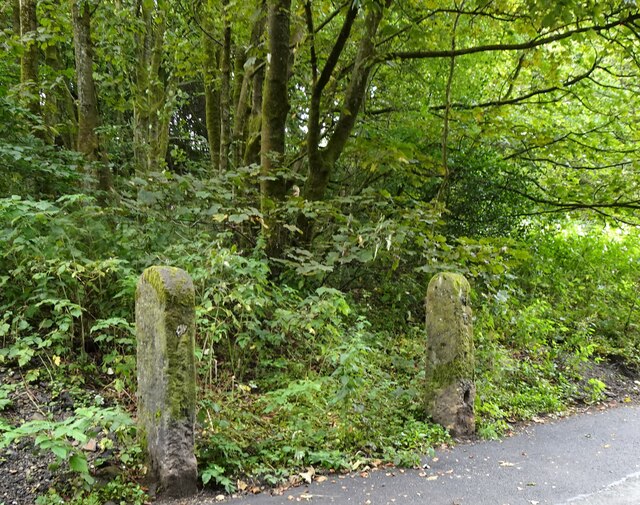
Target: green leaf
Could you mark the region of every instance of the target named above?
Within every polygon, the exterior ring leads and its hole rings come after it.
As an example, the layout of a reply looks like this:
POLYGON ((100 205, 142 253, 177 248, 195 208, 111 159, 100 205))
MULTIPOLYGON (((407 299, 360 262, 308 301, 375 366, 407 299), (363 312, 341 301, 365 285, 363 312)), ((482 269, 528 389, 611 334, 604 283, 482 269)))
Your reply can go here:
MULTIPOLYGON (((66 458, 68 454, 68 448, 64 446, 60 445, 53 445, 50 449, 58 458, 62 460, 66 459, 66 458)), ((86 461, 85 464, 86 466, 86 461)))
POLYGON ((70 457, 69 462, 70 468, 74 471, 79 473, 88 475, 89 471, 88 464, 86 458, 82 455, 78 454, 74 454, 74 455, 70 457))
POLYGON ((249 219, 249 215, 242 213, 244 214, 234 214, 229 216, 228 220, 232 223, 240 223, 249 219))

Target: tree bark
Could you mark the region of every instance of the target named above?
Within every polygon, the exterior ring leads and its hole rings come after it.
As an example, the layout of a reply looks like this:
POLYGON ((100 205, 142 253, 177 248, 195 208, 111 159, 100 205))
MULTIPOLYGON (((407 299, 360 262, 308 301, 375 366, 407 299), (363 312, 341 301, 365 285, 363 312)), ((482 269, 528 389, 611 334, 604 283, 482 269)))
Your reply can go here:
POLYGON ((143 173, 162 168, 165 162, 169 139, 169 124, 173 110, 175 95, 175 82, 163 64, 164 53, 163 49, 166 26, 166 1, 159 0, 155 3, 140 1, 137 7, 143 26, 136 40, 138 60, 135 79, 134 116, 134 155, 138 169, 143 173))
POLYGON ((265 69, 264 60, 260 59, 256 61, 256 68, 252 80, 252 88, 251 111, 249 116, 247 138, 243 160, 245 166, 260 163, 261 136, 262 122, 262 109, 265 69))
MULTIPOLYGON (((375 52, 375 37, 384 12, 384 7, 379 1, 366 14, 364 32, 359 42, 357 55, 351 72, 350 79, 341 108, 340 116, 325 148, 320 148, 320 100, 322 91, 329 80, 344 46, 350 35, 351 26, 355 18, 354 6, 349 7, 342 30, 322 72, 314 84, 311 102, 307 146, 309 163, 307 179, 303 191, 304 198, 310 201, 318 201, 324 198, 335 164, 342 153, 352 131, 364 100, 373 57, 375 52)), ((311 242, 313 231, 313 223, 302 215, 298 223, 303 232, 305 242, 311 242)), ((389 1, 384 2, 388 5, 389 1)))
POLYGON ((219 171, 220 165, 220 136, 221 126, 220 103, 220 92, 217 78, 218 68, 218 53, 212 33, 213 27, 210 19, 212 6, 209 6, 209 10, 205 14, 204 28, 202 37, 205 59, 205 66, 203 74, 204 80, 205 104, 205 119, 207 131, 207 137, 210 156, 211 169, 214 173, 219 171))
POLYGON ((285 128, 287 116, 289 111, 288 94, 290 22, 290 10, 291 0, 269 0, 268 5, 268 19, 267 24, 269 60, 266 71, 262 109, 262 122, 260 158, 261 166, 261 207, 267 223, 267 254, 276 257, 281 254, 284 240, 283 229, 272 217, 273 211, 277 204, 284 199, 286 192, 286 181, 281 172, 285 149, 285 128))
POLYGON ((36 42, 37 23, 36 6, 36 0, 19 0, 20 28, 20 33, 24 47, 20 62, 21 76, 21 83, 26 100, 25 101, 28 109, 35 115, 40 114, 40 99, 38 85, 38 79, 39 51, 36 42))
POLYGON ((61 145, 70 150, 76 150, 78 129, 76 104, 70 90, 70 83, 67 77, 63 77, 64 68, 62 63, 59 44, 50 44, 45 51, 45 64, 60 76, 52 85, 51 92, 47 93, 43 114, 47 132, 51 132, 52 141, 57 145, 61 145))
POLYGON ((205 73, 205 82, 204 86, 205 96, 205 108, 207 135, 210 157, 211 168, 213 172, 218 172, 220 168, 220 131, 221 127, 220 112, 220 93, 215 82, 215 77, 209 74, 205 73))
POLYGON ((14 35, 18 38, 21 36, 21 23, 20 4, 20 0, 11 0, 12 10, 12 27, 14 35))
POLYGON ((262 3, 261 11, 253 27, 248 48, 243 59, 244 70, 235 112, 232 136, 232 141, 234 148, 234 161, 238 166, 243 160, 247 165, 247 157, 243 156, 250 141, 252 133, 261 128, 252 128, 251 119, 254 115, 258 117, 262 103, 262 95, 261 91, 264 75, 261 70, 263 61, 257 55, 257 49, 265 29, 264 3, 262 3), (252 93, 252 82, 253 84, 253 96, 252 93), (257 90, 259 95, 255 96, 257 90), (261 75, 256 76, 257 72, 261 75), (250 57, 253 52, 254 56, 250 57))
POLYGON ((230 136, 231 130, 231 29, 231 24, 228 11, 229 5, 229 0, 223 0, 224 31, 221 64, 220 108, 221 121, 220 122, 220 171, 224 172, 228 169, 229 161, 231 140, 230 136))
POLYGON ((98 135, 96 129, 100 125, 96 89, 93 77, 93 45, 91 39, 91 15, 88 3, 84 2, 80 6, 78 0, 71 0, 77 86, 78 100, 78 126, 77 149, 84 154, 91 161, 97 161, 98 189, 108 193, 112 188, 112 181, 111 174, 108 164, 104 162, 105 153, 101 151, 98 135))
POLYGON ((93 52, 91 39, 90 14, 87 4, 83 2, 81 7, 78 0, 71 0, 74 46, 78 101, 78 136, 77 149, 92 160, 97 160, 98 142, 96 131, 98 124, 97 98, 93 76, 93 52))

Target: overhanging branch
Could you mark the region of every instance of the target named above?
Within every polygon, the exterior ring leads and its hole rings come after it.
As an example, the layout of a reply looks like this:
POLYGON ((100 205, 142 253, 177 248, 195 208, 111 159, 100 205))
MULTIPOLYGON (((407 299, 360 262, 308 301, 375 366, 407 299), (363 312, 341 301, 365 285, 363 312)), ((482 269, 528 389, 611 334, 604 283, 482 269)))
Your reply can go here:
POLYGON ((493 44, 449 50, 432 50, 398 51, 387 53, 378 57, 376 61, 381 62, 395 60, 418 59, 448 58, 478 53, 489 52, 526 50, 569 38, 579 34, 591 31, 598 32, 606 31, 619 26, 626 26, 640 19, 640 13, 634 13, 622 19, 620 19, 601 25, 591 25, 577 28, 564 32, 546 36, 538 37, 522 43, 500 44, 493 44))

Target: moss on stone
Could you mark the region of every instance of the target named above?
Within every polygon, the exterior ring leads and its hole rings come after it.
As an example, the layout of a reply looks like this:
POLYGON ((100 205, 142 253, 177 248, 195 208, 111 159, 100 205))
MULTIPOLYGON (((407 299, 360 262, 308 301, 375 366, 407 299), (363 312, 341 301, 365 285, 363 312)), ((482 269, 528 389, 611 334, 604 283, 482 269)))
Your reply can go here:
POLYGON ((136 295, 136 326, 138 349, 139 417, 145 437, 153 473, 159 478, 161 486, 195 490, 197 470, 193 448, 196 394, 195 349, 195 294, 192 280, 185 271, 172 267, 155 266, 145 270, 139 280, 136 295))
POLYGON ((474 425, 471 411, 469 416, 469 398, 465 392, 476 389, 471 386, 473 382, 475 365, 472 322, 472 315, 469 303, 470 285, 463 276, 453 273, 442 273, 433 277, 429 284, 426 300, 426 329, 427 335, 425 385, 425 410, 435 421, 456 431, 467 431, 464 427, 458 426, 459 419, 469 419, 469 426, 474 425))

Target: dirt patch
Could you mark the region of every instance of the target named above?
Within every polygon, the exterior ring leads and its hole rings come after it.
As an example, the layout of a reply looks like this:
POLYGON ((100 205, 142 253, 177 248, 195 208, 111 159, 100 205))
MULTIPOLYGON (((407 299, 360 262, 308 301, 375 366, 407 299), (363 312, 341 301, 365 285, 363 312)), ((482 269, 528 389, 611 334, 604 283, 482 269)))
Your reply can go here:
POLYGON ((623 365, 603 361, 599 363, 590 362, 584 363, 580 372, 582 378, 577 385, 579 393, 577 399, 578 403, 587 404, 616 401, 621 403, 640 402, 640 381, 636 375, 623 365))
MULTIPOLYGON (((44 494, 55 484, 64 484, 69 475, 59 470, 51 469, 56 460, 55 456, 49 452, 39 450, 31 439, 22 439, 0 449, 0 505, 33 505, 37 496, 44 494)), ((61 420, 73 413, 75 405, 71 394, 65 390, 55 391, 51 384, 41 381, 27 382, 22 374, 13 370, 0 367, 0 384, 2 388, 4 400, 0 412, 0 428, 4 425, 18 427, 29 421, 52 419, 61 420)), ((0 437, 4 431, 0 430, 0 437)))

